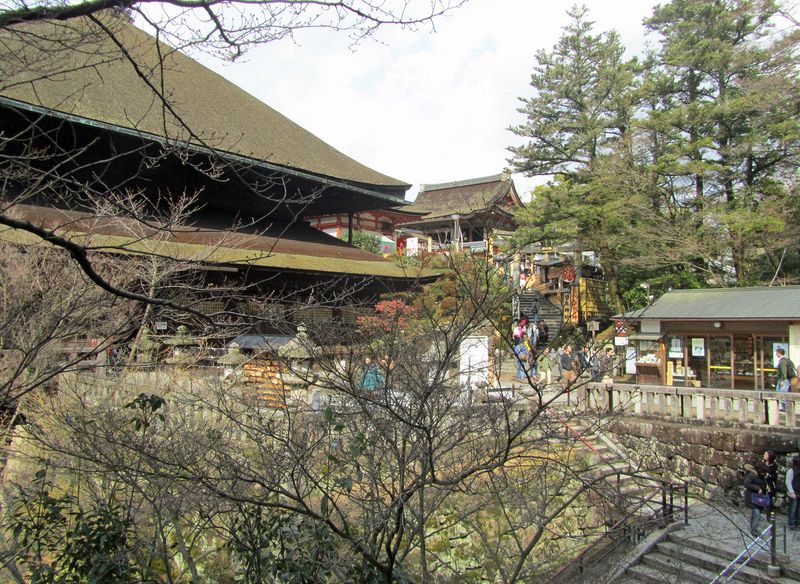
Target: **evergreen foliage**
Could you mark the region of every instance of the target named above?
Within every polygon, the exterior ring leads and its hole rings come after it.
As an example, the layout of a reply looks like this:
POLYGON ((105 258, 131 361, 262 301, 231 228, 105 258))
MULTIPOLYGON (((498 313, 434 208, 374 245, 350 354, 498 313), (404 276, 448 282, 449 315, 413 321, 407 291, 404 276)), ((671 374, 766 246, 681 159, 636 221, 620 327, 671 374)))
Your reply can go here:
POLYGON ((376 234, 360 231, 356 231, 353 233, 352 244, 360 248, 375 254, 380 254, 382 250, 381 241, 381 237, 376 234))
POLYGON ((615 32, 595 34, 585 8, 570 10, 571 21, 552 50, 538 53, 531 80, 535 96, 522 100, 526 122, 510 129, 528 140, 524 146, 513 148, 510 161, 519 172, 552 177, 549 183, 538 188, 529 207, 521 214, 516 243, 575 241, 579 248, 597 251, 608 279, 613 302, 619 311, 635 303, 637 283, 647 281, 655 292, 673 287, 746 285, 798 281, 797 165, 800 130, 797 119, 800 85, 796 69, 799 30, 786 19, 783 3, 769 0, 677 0, 657 7, 644 25, 659 39, 657 48, 640 60, 624 58, 624 48, 615 32))

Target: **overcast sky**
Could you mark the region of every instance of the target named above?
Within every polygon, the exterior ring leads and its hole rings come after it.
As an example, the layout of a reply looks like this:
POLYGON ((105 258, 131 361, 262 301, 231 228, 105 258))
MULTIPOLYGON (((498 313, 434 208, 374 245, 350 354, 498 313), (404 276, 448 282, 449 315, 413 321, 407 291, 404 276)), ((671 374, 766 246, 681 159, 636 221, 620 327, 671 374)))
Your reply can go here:
MULTIPOLYGON (((566 11, 575 3, 571 0, 470 0, 467 5, 436 21, 434 31, 428 27, 414 32, 384 27, 374 40, 367 40, 352 51, 344 34, 327 31, 307 31, 297 37, 298 44, 284 41, 263 46, 247 54, 245 60, 232 64, 202 58, 205 64, 344 153, 374 169, 414 185, 407 196, 413 199, 421 183, 433 184, 497 174, 507 166, 507 146, 521 142, 506 128, 524 122, 517 97, 531 97, 530 77, 536 51, 553 47, 567 21, 566 11)), ((596 31, 616 29, 627 48, 639 52, 646 40, 641 24, 656 2, 651 0, 586 0, 596 31)), ((513 178, 522 195, 537 182, 517 175, 513 178)))

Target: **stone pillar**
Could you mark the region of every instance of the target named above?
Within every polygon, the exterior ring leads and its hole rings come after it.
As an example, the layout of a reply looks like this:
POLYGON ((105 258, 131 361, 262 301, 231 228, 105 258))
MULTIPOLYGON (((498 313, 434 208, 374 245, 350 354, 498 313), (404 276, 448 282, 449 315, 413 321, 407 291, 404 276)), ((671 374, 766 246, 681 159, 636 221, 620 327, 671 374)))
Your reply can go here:
POLYGON ((705 420, 706 416, 705 411, 706 406, 705 399, 703 395, 696 396, 697 401, 696 412, 696 418, 699 420, 705 420))

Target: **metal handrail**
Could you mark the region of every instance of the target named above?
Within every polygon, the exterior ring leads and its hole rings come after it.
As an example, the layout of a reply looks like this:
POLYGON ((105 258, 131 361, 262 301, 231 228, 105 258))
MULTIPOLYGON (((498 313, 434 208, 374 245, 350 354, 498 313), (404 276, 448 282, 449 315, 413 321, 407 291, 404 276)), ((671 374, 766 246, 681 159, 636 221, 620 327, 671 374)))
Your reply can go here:
MULTIPOLYGON (((658 524, 673 517, 676 510, 674 503, 674 491, 676 486, 682 489, 684 497, 683 511, 685 524, 688 524, 688 483, 684 482, 676 483, 669 482, 643 474, 633 472, 616 471, 617 482, 618 486, 622 476, 649 481, 660 484, 660 489, 642 500, 631 509, 627 511, 626 515, 588 546, 577 556, 566 563, 547 579, 546 584, 552 584, 578 562, 580 572, 585 571, 584 558, 592 552, 609 537, 616 534, 619 529, 623 530, 632 527, 628 523, 639 511, 653 500, 657 495, 661 495, 661 516, 637 522, 633 527, 643 527, 650 523, 658 524), (667 492, 669 492, 669 505, 667 501, 667 492)), ((566 429, 573 434, 597 456, 605 464, 615 470, 612 462, 595 449, 581 434, 567 423, 563 422, 566 429)), ((604 553, 593 559, 592 565, 602 561, 623 541, 628 538, 624 539, 612 546, 604 553)))
POLYGON ((755 558, 751 551, 754 547, 761 551, 771 551, 771 557, 774 557, 775 539, 774 520, 756 537, 748 544, 746 548, 719 573, 709 584, 723 584, 733 581, 736 575, 750 563, 755 558), (769 543, 769 549, 764 546, 769 543), (769 536, 770 542, 766 541, 769 536))
MULTIPOLYGON (((622 518, 588 546, 579 554, 567 562, 546 580, 545 584, 553 584, 578 562, 580 574, 588 567, 596 564, 608 557, 620 544, 628 539, 624 538, 611 547, 602 554, 592 559, 591 563, 585 566, 585 558, 593 552, 610 537, 632 527, 644 527, 649 524, 658 525, 667 520, 674 514, 674 507, 671 507, 670 513, 666 513, 666 507, 662 509, 662 516, 641 520, 630 526, 629 521, 646 505, 652 501, 657 495, 662 495, 665 501, 667 486, 671 492, 675 484, 659 481, 661 485, 661 491, 657 491, 641 501, 622 518)), ((657 479, 633 473, 619 473, 627 476, 631 476, 657 482, 657 479)), ((686 504, 683 508, 686 523, 688 521, 687 508, 686 504)), ((688 483, 683 483, 684 490, 688 489, 688 483)))

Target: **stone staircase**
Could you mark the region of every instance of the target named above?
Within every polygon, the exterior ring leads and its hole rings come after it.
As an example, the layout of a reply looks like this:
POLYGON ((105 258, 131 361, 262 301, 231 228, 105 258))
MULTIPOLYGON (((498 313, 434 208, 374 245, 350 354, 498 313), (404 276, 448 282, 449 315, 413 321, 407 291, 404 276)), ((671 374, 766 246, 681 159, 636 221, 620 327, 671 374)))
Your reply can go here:
MULTIPOLYGON (((657 475, 652 476, 638 468, 626 458, 623 450, 614 444, 602 429, 588 423, 591 418, 571 417, 565 420, 565 431, 575 450, 576 459, 582 465, 578 471, 585 479, 603 479, 593 485, 592 490, 588 492, 590 509, 599 513, 605 524, 605 532, 578 556, 565 565, 548 580, 546 584, 592 584, 618 582, 614 579, 606 579, 609 573, 614 572, 620 558, 629 553, 654 532, 660 532, 668 523, 664 513, 670 509, 668 500, 664 503, 662 484, 657 475), (576 565, 581 568, 576 572, 576 565)), ((682 520, 682 491, 676 494, 676 514, 671 520, 673 524, 682 520)))
MULTIPOLYGON (((636 563, 630 566, 614 581, 626 584, 711 583, 741 551, 726 547, 711 538, 693 536, 686 530, 672 530, 667 532, 666 537, 647 550, 636 563)), ((800 584, 800 572, 796 569, 783 566, 781 577, 770 577, 767 572, 769 557, 768 549, 756 553, 754 559, 737 573, 733 580, 721 580, 721 582, 737 582, 759 584, 800 584)))
MULTIPOLYGON (((587 566, 587 571, 579 576, 574 574, 552 581, 562 584, 658 584, 711 583, 753 540, 747 533, 749 510, 738 507, 726 507, 718 502, 713 504, 694 500, 689 503, 689 525, 683 523, 683 492, 675 491, 673 500, 675 515, 672 522, 653 521, 642 532, 627 533, 633 544, 619 549, 615 555, 594 567, 587 566)), ((565 424, 587 462, 586 473, 608 474, 612 469, 620 472, 619 478, 612 474, 605 480, 610 489, 598 504, 606 505, 603 512, 613 516, 615 511, 624 513, 641 505, 638 515, 642 520, 663 518, 665 510, 670 510, 669 491, 663 496, 657 480, 643 480, 625 473, 634 470, 623 453, 604 432, 587 425, 581 418, 573 418, 565 424)), ((718 581, 769 584, 800 584, 800 532, 784 531, 785 515, 778 516, 777 540, 778 562, 781 567, 781 576, 769 576, 768 567, 770 562, 769 543, 756 544, 751 561, 732 579, 718 581)), ((762 519, 761 528, 767 527, 762 519)))
POLYGON ((561 330, 563 313, 562 308, 552 303, 536 289, 529 289, 522 292, 519 297, 519 302, 520 312, 531 318, 538 315, 540 319, 547 323, 549 331, 549 343, 557 338, 561 330))
POLYGON ((615 445, 601 429, 586 426, 580 418, 575 418, 566 424, 567 431, 575 437, 584 453, 582 457, 588 464, 586 471, 591 476, 606 476, 602 488, 604 501, 612 501, 615 509, 608 509, 612 514, 621 517, 631 510, 638 509, 637 515, 644 518, 650 518, 662 515, 664 510, 659 477, 635 467, 625 456, 623 450, 615 445))

